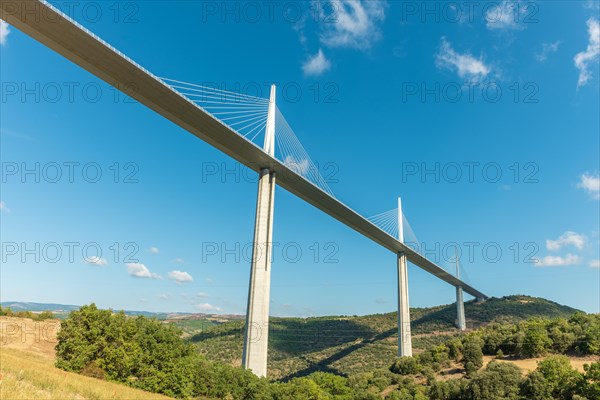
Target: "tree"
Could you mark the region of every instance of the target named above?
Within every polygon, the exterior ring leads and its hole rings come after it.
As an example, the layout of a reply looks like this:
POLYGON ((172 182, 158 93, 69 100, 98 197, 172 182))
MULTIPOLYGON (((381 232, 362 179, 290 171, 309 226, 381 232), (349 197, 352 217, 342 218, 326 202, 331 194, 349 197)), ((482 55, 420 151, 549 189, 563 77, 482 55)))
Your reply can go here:
POLYGON ((563 354, 574 346, 576 340, 576 336, 572 331, 572 329, 567 320, 563 318, 559 318, 552 320, 548 328, 548 336, 552 343, 551 346, 552 350, 556 353, 563 354))
POLYGON ((56 353, 57 357, 56 366, 69 371, 79 372, 90 363, 100 358, 106 344, 105 338, 106 334, 106 329, 109 325, 111 311, 107 310, 100 310, 93 304, 81 307, 81 309, 71 313, 69 318, 61 322, 61 328, 57 335, 58 342, 56 348, 56 353))
MULTIPOLYGON (((182 340, 180 330, 171 325, 166 325, 156 320, 140 316, 133 318, 128 317, 122 312, 116 314, 109 310, 100 310, 92 304, 71 313, 70 317, 61 323, 61 329, 57 335, 58 343, 56 347, 57 367, 70 371, 80 372, 114 381, 122 382, 134 387, 175 397, 191 397, 201 394, 197 388, 195 368, 202 362, 192 345, 182 340)), ((227 384, 231 386, 244 385, 245 391, 250 385, 250 379, 259 379, 254 377, 236 380, 234 374, 229 374, 227 384)), ((228 376, 224 373, 218 376, 228 376)), ((246 397, 238 396, 241 400, 246 397)))
POLYGON ((583 378, 584 378, 580 385, 580 393, 587 397, 589 399, 600 399, 600 362, 596 362, 589 365, 585 363, 584 367, 585 373, 583 378))
POLYGON ((0 306, 0 316, 7 316, 12 317, 14 314, 10 307, 4 307, 0 306))
POLYGON ((448 354, 451 359, 458 362, 462 356, 462 347, 463 349, 462 341, 458 338, 454 338, 449 340, 446 344, 446 345, 448 349, 448 354))
POLYGON ((600 355, 600 315, 598 315, 592 323, 591 322, 584 332, 584 337, 582 343, 582 348, 584 353, 596 355, 600 355))
POLYGON ((437 381, 433 382, 429 389, 428 395, 431 400, 463 400, 463 393, 465 389, 466 379, 451 379, 447 381, 437 381))
POLYGON ((482 348, 484 343, 482 339, 478 336, 474 335, 469 335, 464 338, 463 345, 463 357, 462 362, 465 369, 468 375, 472 374, 478 370, 483 366, 483 355, 482 348))
POLYGON ((536 370, 529 374, 523 385, 523 393, 528 399, 537 400, 546 400, 559 399, 570 400, 576 391, 577 387, 581 385, 582 375, 571 367, 569 359, 565 356, 551 356, 544 360, 539 362, 536 370))
POLYGON ((55 318, 54 313, 50 311, 43 311, 37 316, 37 320, 42 321, 42 320, 53 319, 55 318))
POLYGON ((527 357, 537 357, 545 354, 552 344, 552 342, 549 337, 543 320, 535 318, 526 323, 525 327, 522 353, 527 357))
POLYGON ((419 364, 416 358, 412 357, 400 357, 394 362, 390 368, 390 371, 396 374, 403 375, 411 375, 419 373, 420 369, 421 369, 419 364))
POLYGON ((316 382, 308 378, 305 377, 301 378, 293 378, 290 382, 277 384, 273 385, 273 400, 327 400, 331 398, 318 386, 316 382))
POLYGON ((513 364, 500 362, 496 361, 492 361, 484 370, 474 375, 468 384, 465 391, 466 397, 473 400, 515 400, 519 399, 519 395, 521 380, 521 372, 519 368, 513 364))
POLYGON ((338 400, 350 400, 352 397, 352 390, 348 383, 348 379, 334 374, 321 372, 317 372, 310 375, 309 378, 315 382, 320 388, 332 396, 333 399, 338 400))
POLYGON ((523 382, 521 392, 527 400, 553 400, 552 394, 553 390, 553 386, 544 376, 541 372, 536 370, 529 373, 525 381, 523 382))

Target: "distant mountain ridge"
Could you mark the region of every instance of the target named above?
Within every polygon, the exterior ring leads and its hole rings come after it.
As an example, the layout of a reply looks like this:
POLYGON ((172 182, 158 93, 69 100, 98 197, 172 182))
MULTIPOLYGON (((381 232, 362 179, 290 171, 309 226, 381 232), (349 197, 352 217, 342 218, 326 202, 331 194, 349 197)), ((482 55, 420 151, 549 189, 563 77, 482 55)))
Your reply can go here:
POLYGON ((62 312, 66 312, 76 310, 81 306, 50 303, 21 302, 17 301, 4 301, 0 303, 3 308, 11 308, 12 311, 27 311, 38 312, 45 311, 62 312))
MULTIPOLYGON (((19 301, 5 301, 0 302, 0 306, 4 308, 10 308, 13 312, 24 311, 38 312, 47 311, 51 311, 58 314, 67 314, 72 311, 77 310, 82 306, 51 303, 21 302, 19 301)), ((132 310, 124 310, 125 314, 134 316, 137 315, 142 315, 159 319, 181 319, 179 318, 191 319, 198 318, 196 319, 215 317, 226 319, 239 319, 244 316, 232 315, 206 314, 200 313, 168 312, 156 312, 132 310)), ((115 312, 122 311, 119 309, 114 309, 115 312)))

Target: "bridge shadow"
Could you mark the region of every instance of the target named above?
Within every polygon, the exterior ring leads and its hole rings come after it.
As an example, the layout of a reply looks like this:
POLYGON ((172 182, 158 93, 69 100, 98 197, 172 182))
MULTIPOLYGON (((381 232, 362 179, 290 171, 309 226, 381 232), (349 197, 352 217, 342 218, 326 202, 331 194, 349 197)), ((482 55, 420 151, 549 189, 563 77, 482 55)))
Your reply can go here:
MULTIPOLYGON (((294 378, 307 376, 315 372, 326 372, 342 376, 346 376, 348 375, 336 369, 331 367, 331 364, 368 345, 388 338, 396 334, 397 334, 397 328, 393 328, 380 333, 371 332, 371 336, 345 348, 318 362, 313 362, 303 357, 301 358, 310 364, 309 366, 292 374, 282 377, 280 381, 288 381, 294 378)), ((359 340, 356 337, 354 341, 359 340)))
POLYGON ((244 322, 238 321, 234 322, 231 322, 220 325, 213 326, 190 337, 189 340, 194 343, 212 339, 222 337, 230 337, 236 339, 243 340, 244 332, 244 322))
POLYGON ((455 307, 451 306, 446 306, 444 307, 417 318, 411 321, 411 328, 412 334, 417 334, 425 332, 429 332, 439 330, 454 330, 454 322, 456 318, 456 314, 455 307))
POLYGON ((275 319, 271 322, 271 326, 269 340, 269 347, 275 350, 280 351, 290 356, 299 356, 309 353, 318 352, 333 347, 352 342, 365 337, 371 337, 377 333, 367 326, 358 324, 350 320, 325 318, 295 319, 288 318, 283 320, 275 319))

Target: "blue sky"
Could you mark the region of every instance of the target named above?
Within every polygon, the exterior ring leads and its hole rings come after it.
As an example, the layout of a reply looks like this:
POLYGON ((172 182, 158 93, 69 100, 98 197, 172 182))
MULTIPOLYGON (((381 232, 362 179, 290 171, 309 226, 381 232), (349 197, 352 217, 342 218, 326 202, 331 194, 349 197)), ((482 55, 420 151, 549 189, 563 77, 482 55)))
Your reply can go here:
MULTIPOLYGON (((443 253, 459 243, 465 280, 490 296, 521 294, 540 296, 591 312, 600 312, 599 225, 600 39, 598 2, 454 2, 452 7, 433 2, 249 3, 147 1, 51 3, 158 76, 267 97, 270 83, 278 83, 277 105, 338 198, 366 217, 393 209, 401 195, 405 214, 427 255, 447 268, 454 268, 443 253)), ((4 22, 0 28, 1 76, 2 236, 1 299, 76 304, 96 302, 99 306, 137 310, 245 313, 250 265, 247 248, 252 240, 257 185, 253 173, 160 116, 132 100, 4 22)), ((396 310, 395 256, 278 187, 276 194, 271 314, 298 316, 387 312, 396 310)), ((410 306, 429 306, 454 302, 454 289, 414 266, 409 267, 410 306)))

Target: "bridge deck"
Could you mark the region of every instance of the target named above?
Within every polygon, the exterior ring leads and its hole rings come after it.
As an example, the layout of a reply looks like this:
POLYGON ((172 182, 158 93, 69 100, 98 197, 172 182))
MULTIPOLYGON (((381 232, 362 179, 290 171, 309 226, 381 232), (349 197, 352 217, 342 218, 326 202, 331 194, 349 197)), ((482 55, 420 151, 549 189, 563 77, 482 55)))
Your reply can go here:
POLYGON ((405 252, 409 261, 453 286, 461 286, 464 291, 479 299, 487 299, 486 295, 457 278, 396 239, 338 200, 334 198, 295 172, 251 142, 238 134, 168 86, 148 71, 69 18, 48 5, 36 0, 1 0, 0 5, 1 18, 30 36, 153 110, 248 167, 256 171, 268 167, 277 173, 277 184, 394 253, 405 252))

